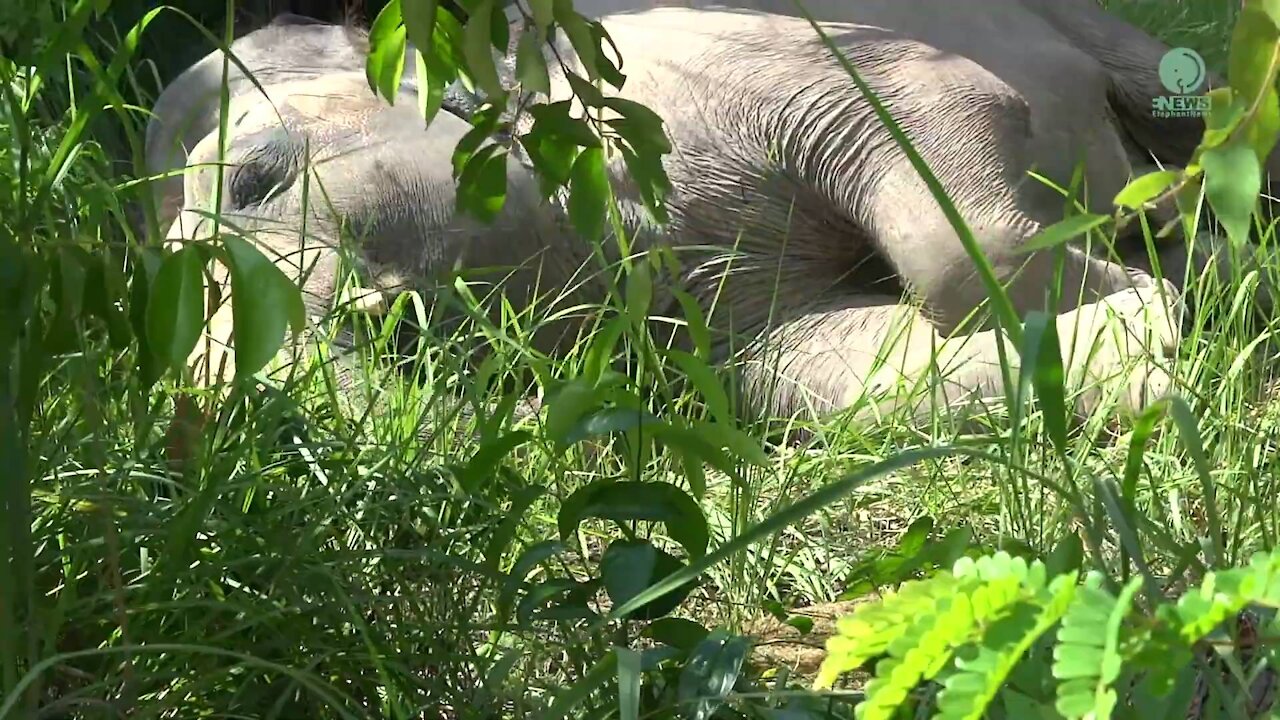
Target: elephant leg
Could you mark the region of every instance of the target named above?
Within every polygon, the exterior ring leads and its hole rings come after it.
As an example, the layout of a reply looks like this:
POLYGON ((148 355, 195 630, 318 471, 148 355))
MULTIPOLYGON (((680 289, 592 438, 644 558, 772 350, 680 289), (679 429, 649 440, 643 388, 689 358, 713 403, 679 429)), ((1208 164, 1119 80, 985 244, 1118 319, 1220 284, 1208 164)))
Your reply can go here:
MULTIPOLYGON (((917 423, 941 413, 964 422, 1005 400, 1005 366, 1011 382, 1018 382, 1020 355, 1004 334, 993 330, 947 335, 916 307, 889 296, 833 296, 810 310, 776 324, 739 355, 740 394, 746 411, 774 416, 815 418, 836 412, 852 411, 855 423, 868 423, 885 416, 904 414, 917 423)), ((1166 307, 1154 287, 1127 289, 1055 317, 1061 351, 1077 416, 1087 416, 1112 400, 1122 416, 1137 411, 1170 388, 1170 378, 1156 361, 1179 340, 1177 293, 1166 287, 1174 307, 1166 307)))

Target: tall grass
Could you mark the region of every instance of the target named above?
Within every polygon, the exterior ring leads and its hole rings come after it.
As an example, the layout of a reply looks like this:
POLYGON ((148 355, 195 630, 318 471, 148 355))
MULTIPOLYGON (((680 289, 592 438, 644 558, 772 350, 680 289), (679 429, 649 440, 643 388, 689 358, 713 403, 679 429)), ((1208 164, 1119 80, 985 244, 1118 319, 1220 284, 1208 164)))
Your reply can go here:
MULTIPOLYGON (((459 327, 436 327, 423 300, 407 295, 391 314, 414 320, 426 333, 409 363, 395 359, 387 331, 370 327, 352 362, 369 381, 355 397, 345 392, 324 344, 261 388, 236 386, 197 436, 168 433, 176 399, 195 391, 166 378, 152 387, 138 345, 128 340, 129 306, 61 317, 78 272, 133 273, 145 263, 126 204, 142 186, 119 182, 118 166, 86 129, 114 121, 135 160, 144 116, 127 106, 149 86, 109 53, 77 48, 78 55, 39 67, 39 81, 5 68, 1 127, 0 290, 32 289, 5 275, 14 257, 53 259, 58 282, 22 316, 1 320, 0 444, 3 532, 0 548, 0 720, 31 717, 522 717, 583 700, 568 716, 617 708, 621 667, 608 665, 612 647, 631 644, 633 626, 608 620, 592 580, 611 535, 603 523, 587 523, 566 539, 556 526, 564 497, 594 481, 621 478, 670 481, 694 491, 699 480, 680 454, 636 442, 636 433, 603 433, 564 449, 556 445, 554 410, 529 418, 514 409, 531 376, 554 409, 573 380, 599 374, 614 349, 638 359, 623 385, 627 396, 679 423, 706 419, 699 378, 663 404, 675 374, 642 324, 608 322, 629 315, 628 296, 611 296, 594 313, 602 319, 565 360, 542 358, 519 341, 551 308, 495 326, 477 312, 459 327), (539 616, 531 590, 559 593, 558 616, 539 616), (459 360, 480 343, 491 353, 477 373, 459 360)), ((764 464, 732 459, 725 472, 707 472, 700 503, 712 534, 705 578, 677 614, 737 631, 751 618, 874 591, 926 569, 948 530, 952 553, 999 547, 1034 556, 1083 556, 1116 577, 1142 571, 1158 585, 1274 545, 1277 531, 1275 432, 1280 414, 1252 389, 1272 385, 1271 348, 1230 287, 1213 331, 1193 329, 1179 359, 1185 394, 1198 419, 1196 444, 1147 422, 1099 447, 1100 419, 1056 451, 1041 412, 993 422, 989 436, 964 438, 942 418, 925 430, 890 421, 868 430, 832 421, 800 447, 772 446, 764 464), (921 518, 938 524, 926 543, 920 536, 921 518)), ((1219 65, 1234 10, 1218 0, 1176 2, 1177 13, 1143 0, 1111 0, 1110 7, 1176 44, 1190 44, 1219 65)), ((741 427, 757 444, 769 444, 763 427, 741 427)), ((457 302, 475 311, 481 302, 461 292, 457 302)))

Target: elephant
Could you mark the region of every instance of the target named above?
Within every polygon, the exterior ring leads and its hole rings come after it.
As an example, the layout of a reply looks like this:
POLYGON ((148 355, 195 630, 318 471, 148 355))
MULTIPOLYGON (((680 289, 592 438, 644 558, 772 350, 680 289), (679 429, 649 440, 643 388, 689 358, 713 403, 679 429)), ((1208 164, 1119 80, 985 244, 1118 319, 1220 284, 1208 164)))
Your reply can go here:
MULTIPOLYGON (((863 421, 901 410, 919 421, 942 409, 964 415, 1004 396, 1007 368, 1017 377, 1019 352, 988 319, 971 320, 988 296, 945 210, 806 19, 790 14, 706 3, 693 7, 651 7, 599 15, 623 59, 627 81, 618 94, 654 109, 662 119, 673 149, 662 161, 672 184, 666 225, 647 223, 640 195, 616 157, 607 172, 634 250, 671 248, 682 264, 670 283, 655 283, 655 311, 677 309, 673 288, 683 288, 698 302, 713 332, 712 360, 731 371, 742 412, 772 416, 850 412, 863 421)), ((832 0, 818 23, 896 118, 963 216, 1017 314, 1047 310, 1057 330, 1078 413, 1132 413, 1172 387, 1159 358, 1177 347, 1185 308, 1176 272, 1163 279, 1131 236, 1108 258, 1071 245, 1060 256, 1023 247, 1039 230, 1062 217, 1064 197, 1028 175, 1031 170, 1065 187, 1082 160, 1088 206, 1102 210, 1147 158, 1186 160, 1200 120, 1171 122, 1144 117, 1163 45, 1084 0, 832 0), (1064 291, 1052 307, 1046 292, 1060 272, 1064 291)), ((528 163, 515 146, 507 159, 507 196, 497 218, 488 224, 457 212, 450 153, 470 127, 465 112, 446 108, 425 128, 410 97, 390 105, 369 91, 360 35, 348 28, 285 20, 236 40, 260 51, 249 70, 267 69, 266 96, 247 89, 230 97, 226 167, 219 169, 216 128, 190 147, 181 212, 175 212, 169 238, 179 242, 210 231, 202 211, 215 210, 268 249, 301 284, 314 310, 335 300, 340 236, 353 234, 365 283, 377 293, 432 287, 458 267, 499 266, 503 293, 517 309, 550 295, 566 301, 598 302, 606 284, 582 269, 593 262, 590 245, 574 233, 562 198, 544 199, 528 163), (314 57, 306 50, 316 32, 341 45, 314 57), (302 206, 312 185, 323 188, 324 208, 302 206), (217 173, 224 173, 221 203, 212 196, 217 173)), ((165 165, 162 146, 177 135, 161 107, 175 108, 205 76, 180 77, 159 99, 147 153, 165 165)), ((1214 258, 1186 242, 1160 247, 1160 268, 1201 267, 1214 258)), ((555 354, 572 342, 574 319, 563 317, 534 335, 534 347, 555 354)), ((551 62, 553 102, 570 96, 566 79, 551 62)), ((217 104, 196 112, 199 128, 217 127, 217 104)), ((210 329, 225 338, 230 316, 224 305, 210 329)))

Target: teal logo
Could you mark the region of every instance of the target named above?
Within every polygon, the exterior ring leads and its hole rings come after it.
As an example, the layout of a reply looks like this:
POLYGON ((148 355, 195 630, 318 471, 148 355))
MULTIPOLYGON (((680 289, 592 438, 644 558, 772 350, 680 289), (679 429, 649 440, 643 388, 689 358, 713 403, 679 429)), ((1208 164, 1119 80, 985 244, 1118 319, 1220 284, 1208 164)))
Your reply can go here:
POLYGON ((1158 67, 1158 75, 1162 85, 1174 95, 1154 97, 1152 103, 1153 116, 1158 117, 1193 117, 1202 116, 1208 112, 1210 103, 1208 96, 1193 94, 1206 83, 1208 73, 1206 63, 1200 54, 1190 48, 1180 47, 1169 50, 1163 55, 1158 67))
POLYGON ((1172 92, 1185 95, 1194 92, 1205 82, 1207 75, 1207 68, 1202 56, 1192 49, 1181 47, 1168 51, 1161 59, 1158 69, 1159 77, 1165 88, 1172 92))

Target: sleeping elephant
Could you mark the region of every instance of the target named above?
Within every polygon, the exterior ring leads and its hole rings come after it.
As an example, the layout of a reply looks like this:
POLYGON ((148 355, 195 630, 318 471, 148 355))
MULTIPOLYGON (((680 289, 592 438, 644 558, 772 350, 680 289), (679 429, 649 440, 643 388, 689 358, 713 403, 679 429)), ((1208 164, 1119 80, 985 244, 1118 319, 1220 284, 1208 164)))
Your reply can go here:
MULTIPOLYGON (((661 244, 675 249, 684 265, 675 282, 700 301, 715 334, 715 359, 734 369, 743 409, 776 415, 851 409, 867 419, 895 407, 924 417, 940 404, 959 412, 1003 396, 1002 357, 1016 366, 1018 355, 989 324, 961 324, 988 296, 946 215, 849 78, 803 18, 711 7, 653 9, 602 17, 624 60, 624 97, 644 103, 663 118, 674 149, 663 161, 673 184, 670 225, 655 230, 644 223, 639 198, 617 161, 609 171, 639 249, 661 244)), ((184 208, 170 234, 175 241, 208 232, 199 211, 216 209, 272 251, 292 271, 317 266, 301 283, 316 305, 332 302, 340 227, 355 235, 367 284, 379 290, 426 288, 457 266, 504 266, 503 290, 518 308, 550 288, 567 301, 600 301, 603 286, 581 271, 590 261, 590 246, 571 232, 562 203, 541 200, 532 174, 514 151, 507 167, 508 194, 500 218, 488 225, 457 213, 449 153, 470 125, 445 111, 425 130, 409 97, 391 107, 368 91, 361 60, 349 67, 314 67, 278 39, 261 60, 277 73, 265 100, 254 91, 233 96, 222 204, 213 201, 214 168, 193 169, 185 179, 184 208), (323 185, 324 206, 302 210, 304 193, 323 185)), ((894 114, 953 200, 1020 314, 1043 308, 1056 270, 1052 254, 1023 252, 1024 241, 1060 217, 1065 200, 1027 175, 1031 169, 1065 186, 1079 158, 1085 161, 1089 206, 1105 210, 1144 149, 1160 154, 1159 134, 1129 126, 1122 68, 1099 58, 1110 37, 1074 36, 1058 29, 1032 0, 859 0, 822 27, 894 114)), ((1076 410, 1091 413, 1111 390, 1119 393, 1119 412, 1129 412, 1170 388, 1157 359, 1179 341, 1181 302, 1176 287, 1153 277, 1143 248, 1109 260, 1072 246, 1062 262, 1062 298, 1052 310, 1072 382, 1098 384, 1078 397, 1076 410)), ((552 353, 573 330, 565 317, 534 340, 552 353)), ((190 151, 191 167, 217 159, 216 129, 190 151)), ((1164 250, 1170 264, 1186 263, 1186 249, 1175 244, 1164 250)), ((565 82, 553 73, 553 100, 568 96, 565 82)), ((675 307, 671 297, 659 295, 656 311, 675 307)), ((289 22, 271 32, 308 27, 289 22)))

